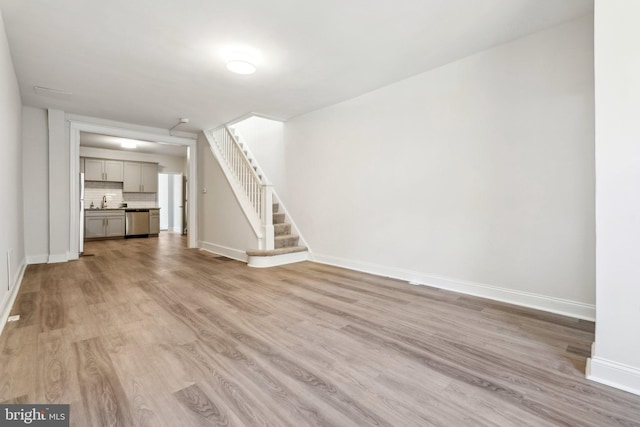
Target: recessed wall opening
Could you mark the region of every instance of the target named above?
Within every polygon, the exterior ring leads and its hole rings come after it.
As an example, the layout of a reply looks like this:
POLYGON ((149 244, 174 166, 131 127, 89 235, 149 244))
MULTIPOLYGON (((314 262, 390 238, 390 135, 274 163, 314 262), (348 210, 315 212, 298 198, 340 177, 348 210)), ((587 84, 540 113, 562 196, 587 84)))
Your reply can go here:
MULTIPOLYGON (((72 120, 70 127, 70 167, 71 197, 70 244, 69 259, 74 259, 82 253, 85 239, 85 225, 84 213, 90 213, 94 216, 100 213, 84 210, 91 207, 100 208, 148 209, 150 229, 152 224, 158 224, 154 229, 159 230, 159 217, 158 212, 160 191, 158 186, 160 174, 170 175, 180 177, 181 185, 187 192, 187 196, 181 199, 196 202, 196 198, 192 193, 197 187, 197 178, 196 174, 197 154, 195 137, 180 137, 101 125, 72 120), (123 175, 137 163, 141 166, 141 182, 132 189, 130 181, 106 169, 107 159, 123 166, 123 175), (97 161, 89 164, 95 169, 95 164, 104 161, 104 165, 96 177, 96 170, 85 169, 89 158, 97 161), (153 165, 154 173, 144 173, 145 166, 153 165), (185 184, 193 179, 193 189, 185 184), (82 185, 81 178, 91 178, 85 179, 82 185)), ((197 247, 197 221, 195 215, 197 208, 182 203, 171 206, 167 216, 176 220, 166 229, 187 235, 188 247, 197 247)), ((125 216, 125 233, 123 237, 127 237, 125 216)), ((158 235, 148 231, 149 236, 158 235)), ((107 234, 111 231, 107 226, 107 234)))

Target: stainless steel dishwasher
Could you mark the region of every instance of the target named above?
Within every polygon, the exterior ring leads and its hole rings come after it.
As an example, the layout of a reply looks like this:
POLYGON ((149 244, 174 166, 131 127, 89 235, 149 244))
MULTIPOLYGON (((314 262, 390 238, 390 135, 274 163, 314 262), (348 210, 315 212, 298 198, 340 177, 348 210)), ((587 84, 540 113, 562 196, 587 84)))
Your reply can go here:
POLYGON ((149 209, 126 209, 125 235, 126 237, 135 236, 148 236, 149 232, 149 209))

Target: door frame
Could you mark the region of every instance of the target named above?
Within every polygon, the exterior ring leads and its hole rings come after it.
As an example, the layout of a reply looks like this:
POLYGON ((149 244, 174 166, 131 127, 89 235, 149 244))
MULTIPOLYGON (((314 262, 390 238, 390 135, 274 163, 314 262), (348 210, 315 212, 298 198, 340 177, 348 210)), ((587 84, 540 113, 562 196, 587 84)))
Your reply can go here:
POLYGON ((70 238, 69 259, 78 259, 79 255, 79 203, 80 205, 78 180, 79 174, 80 132, 87 132, 125 138, 186 146, 187 148, 188 173, 187 177, 192 185, 189 186, 189 219, 188 248, 198 248, 197 193, 198 184, 197 165, 197 139, 170 135, 167 133, 155 132, 151 130, 138 130, 107 124, 101 124, 85 121, 80 118, 69 118, 69 151, 70 165, 69 169, 70 197, 70 238))

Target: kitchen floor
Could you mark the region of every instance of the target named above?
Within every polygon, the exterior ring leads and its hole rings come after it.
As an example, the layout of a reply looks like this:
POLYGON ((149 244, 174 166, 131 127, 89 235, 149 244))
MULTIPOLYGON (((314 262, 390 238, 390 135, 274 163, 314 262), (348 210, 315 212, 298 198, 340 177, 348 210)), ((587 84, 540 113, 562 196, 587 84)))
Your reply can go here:
POLYGON ((97 241, 85 244, 88 256, 71 263, 28 266, 12 314, 20 314, 20 321, 8 323, 0 339, 0 401, 7 403, 70 403, 72 426, 194 426, 223 425, 304 426, 309 425, 362 426, 486 425, 503 426, 640 426, 640 397, 585 380, 584 369, 593 337, 593 323, 389 279, 309 262, 268 269, 251 269, 246 264, 186 247, 186 236, 163 232, 159 238, 97 241))

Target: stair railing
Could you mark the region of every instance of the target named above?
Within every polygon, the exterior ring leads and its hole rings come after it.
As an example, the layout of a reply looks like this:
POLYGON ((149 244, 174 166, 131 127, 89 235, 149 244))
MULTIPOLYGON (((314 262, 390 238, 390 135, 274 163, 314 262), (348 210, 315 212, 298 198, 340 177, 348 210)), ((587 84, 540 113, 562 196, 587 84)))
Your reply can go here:
POLYGON ((236 193, 240 193, 245 200, 241 205, 259 239, 260 249, 274 249, 273 204, 273 186, 264 182, 248 159, 245 153, 234 135, 226 125, 211 131, 210 145, 214 154, 223 167, 233 178, 229 180, 236 193))

